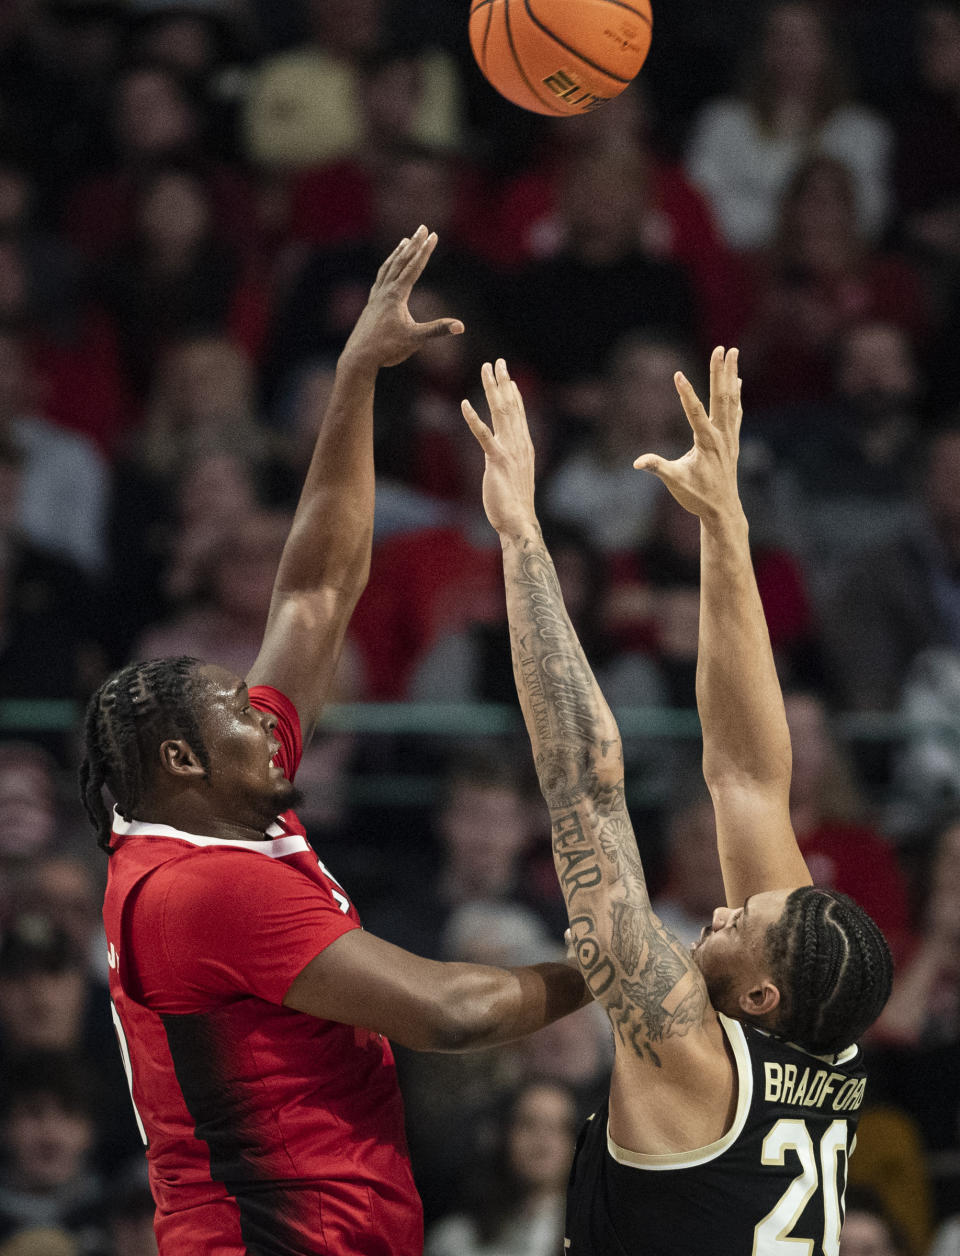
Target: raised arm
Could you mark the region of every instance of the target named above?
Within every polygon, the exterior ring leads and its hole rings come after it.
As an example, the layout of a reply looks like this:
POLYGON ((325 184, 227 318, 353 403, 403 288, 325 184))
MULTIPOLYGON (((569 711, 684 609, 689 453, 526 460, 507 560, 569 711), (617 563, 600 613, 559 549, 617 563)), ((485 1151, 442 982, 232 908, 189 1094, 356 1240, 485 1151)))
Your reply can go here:
POLYGON ((464 401, 463 414, 485 453, 484 506, 501 539, 514 673, 541 788, 551 816, 554 862, 569 915, 573 947, 590 992, 607 1007, 618 1036, 617 1054, 658 1070, 679 1049, 687 1051, 709 1011, 705 983, 689 952, 666 930, 651 909, 642 865, 625 802, 622 745, 617 725, 591 671, 564 606, 556 574, 541 535, 534 508, 534 458, 520 395, 502 360, 483 367, 483 381, 492 421, 492 431, 464 401))
POLYGON ((697 678, 697 698, 703 733, 703 770, 716 812, 719 851, 728 905, 738 908, 754 892, 794 888, 812 881, 794 836, 789 809, 791 749, 782 696, 751 560, 747 523, 737 489, 737 466, 741 417, 738 351, 716 348, 711 359, 709 416, 688 381, 678 373, 676 383, 693 435, 693 448, 681 458, 670 462, 650 453, 637 459, 635 466, 656 473, 680 504, 701 518, 701 597, 697 678))
POLYGON ((401 363, 432 337, 463 332, 463 323, 446 317, 424 325, 415 323, 406 307, 409 295, 436 245, 437 236, 421 226, 412 238, 403 240, 381 267, 367 303, 339 359, 333 393, 322 422, 293 523, 280 560, 263 643, 247 679, 249 685, 270 684, 287 694, 300 714, 305 740, 318 720, 337 662, 350 616, 367 582, 370 562, 374 511, 373 404, 378 369, 401 363))

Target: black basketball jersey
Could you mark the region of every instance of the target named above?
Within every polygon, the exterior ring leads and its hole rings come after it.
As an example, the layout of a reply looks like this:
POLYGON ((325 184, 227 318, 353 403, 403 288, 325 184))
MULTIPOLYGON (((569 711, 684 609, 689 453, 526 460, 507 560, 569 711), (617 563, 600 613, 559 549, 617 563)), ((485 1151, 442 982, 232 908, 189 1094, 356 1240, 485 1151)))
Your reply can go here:
POLYGON ((722 1016, 720 1018, 736 1061, 739 1088, 736 1114, 730 1130, 716 1142, 695 1151, 668 1155, 641 1155, 618 1147, 609 1136, 607 1103, 588 1120, 579 1138, 568 1191, 565 1248, 571 1256, 837 1256, 849 1157, 864 1096, 865 1078, 860 1049, 854 1046, 834 1057, 820 1057, 722 1016))

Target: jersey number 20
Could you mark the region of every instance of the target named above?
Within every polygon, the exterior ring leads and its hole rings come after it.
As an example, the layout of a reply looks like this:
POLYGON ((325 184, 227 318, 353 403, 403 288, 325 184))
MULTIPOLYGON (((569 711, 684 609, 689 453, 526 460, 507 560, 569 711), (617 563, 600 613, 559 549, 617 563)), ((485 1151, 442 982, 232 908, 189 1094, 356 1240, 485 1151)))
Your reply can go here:
POLYGON ((770 1130, 763 1142, 761 1160, 765 1166, 784 1166, 787 1152, 793 1152, 799 1160, 802 1171, 792 1181, 769 1214, 758 1223, 754 1233, 753 1256, 811 1256, 817 1248, 812 1238, 793 1236, 792 1232, 820 1184, 822 1192, 824 1226, 822 1238, 822 1256, 838 1256, 842 1218, 842 1198, 839 1180, 840 1156, 848 1157, 847 1120, 834 1120, 820 1139, 819 1165, 813 1138, 804 1120, 796 1119, 780 1119, 770 1130))

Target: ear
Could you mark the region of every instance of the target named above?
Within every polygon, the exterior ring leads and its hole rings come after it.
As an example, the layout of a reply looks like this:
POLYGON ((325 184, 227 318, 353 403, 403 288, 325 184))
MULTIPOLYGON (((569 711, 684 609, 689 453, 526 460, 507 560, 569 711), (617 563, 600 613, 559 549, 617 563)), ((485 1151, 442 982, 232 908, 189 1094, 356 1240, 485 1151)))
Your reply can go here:
POLYGON ((182 739, 168 739, 161 743, 159 750, 159 757, 162 770, 181 779, 190 777, 203 778, 207 775, 206 770, 187 741, 182 739))
POLYGON ((764 1017, 771 1013, 780 1005, 780 992, 777 986, 767 979, 763 979, 760 983, 741 995, 738 1000, 741 1010, 752 1018, 764 1017))

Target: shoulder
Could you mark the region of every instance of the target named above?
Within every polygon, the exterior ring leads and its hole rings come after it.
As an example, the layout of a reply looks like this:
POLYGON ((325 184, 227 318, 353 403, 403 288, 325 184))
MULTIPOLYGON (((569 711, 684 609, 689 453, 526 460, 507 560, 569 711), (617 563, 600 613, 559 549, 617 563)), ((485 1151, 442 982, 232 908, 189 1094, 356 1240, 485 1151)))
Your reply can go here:
POLYGON ((168 860, 155 871, 144 892, 161 898, 179 912, 192 910, 215 911, 218 916, 239 906, 249 906, 259 915, 267 901, 278 895, 286 896, 319 893, 319 889, 296 867, 270 854, 229 847, 200 847, 168 860))

